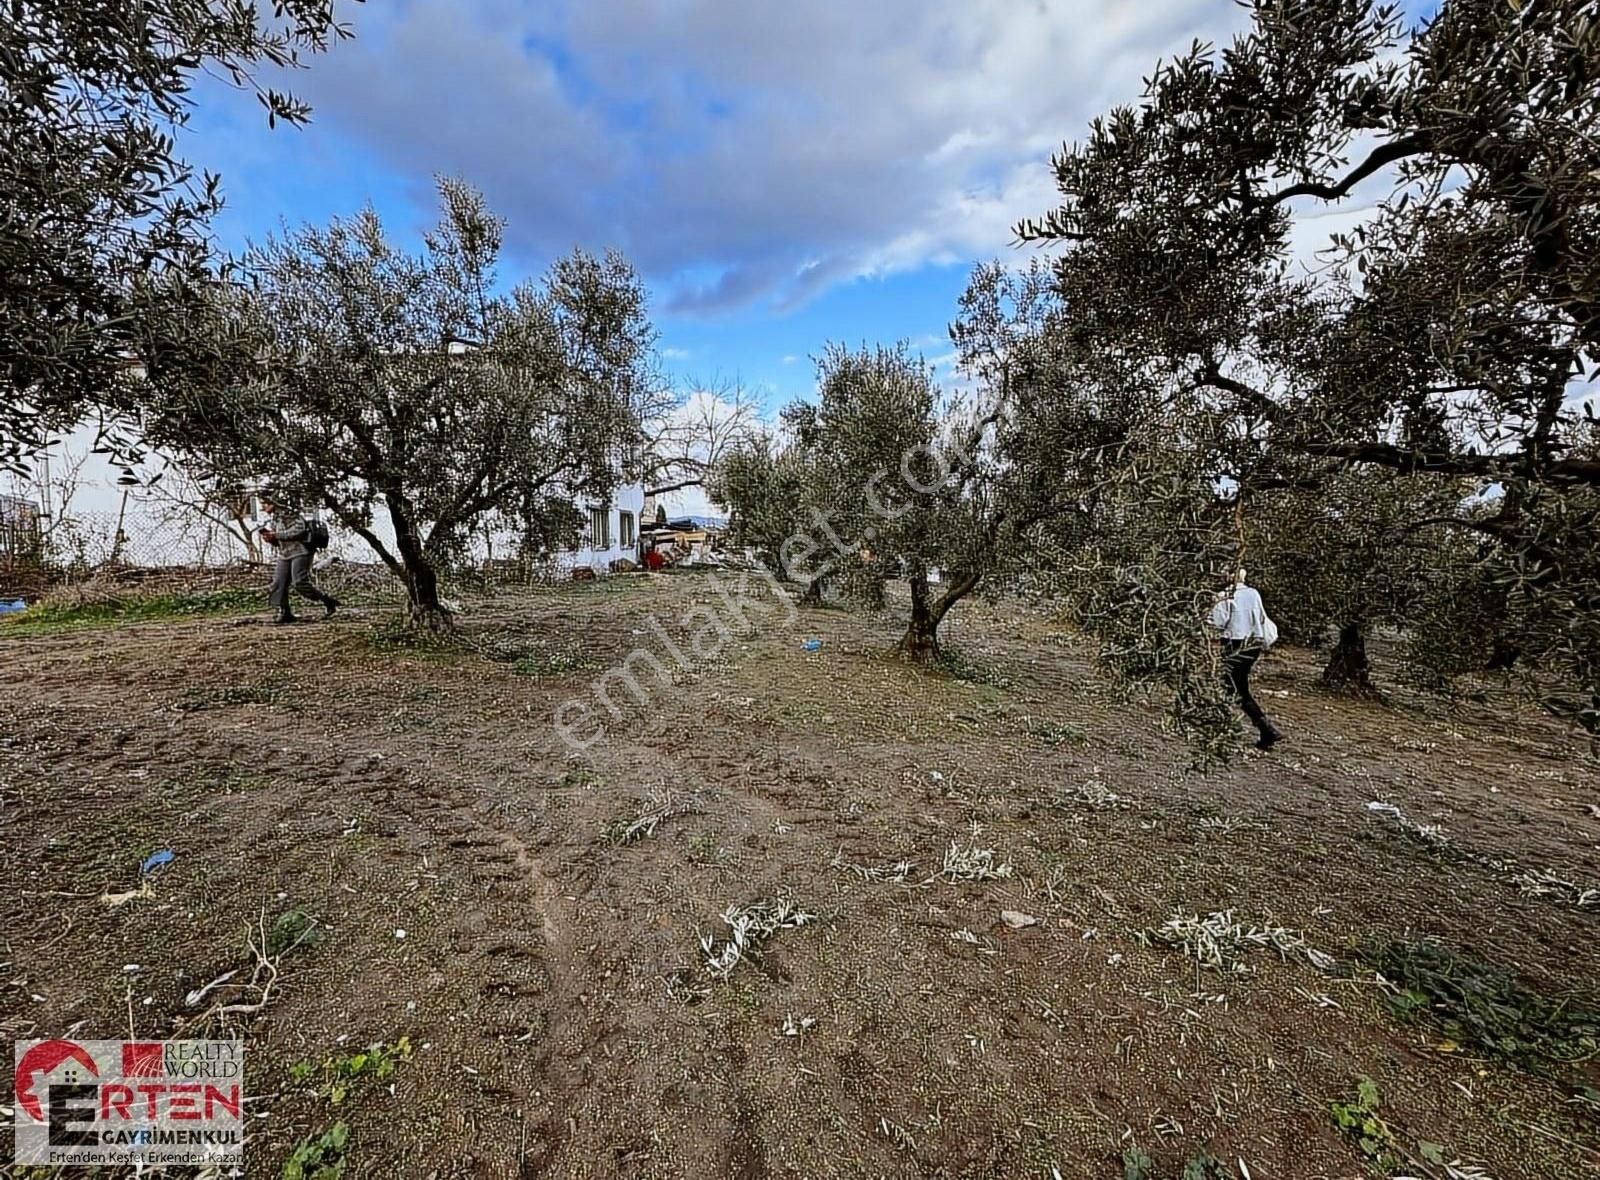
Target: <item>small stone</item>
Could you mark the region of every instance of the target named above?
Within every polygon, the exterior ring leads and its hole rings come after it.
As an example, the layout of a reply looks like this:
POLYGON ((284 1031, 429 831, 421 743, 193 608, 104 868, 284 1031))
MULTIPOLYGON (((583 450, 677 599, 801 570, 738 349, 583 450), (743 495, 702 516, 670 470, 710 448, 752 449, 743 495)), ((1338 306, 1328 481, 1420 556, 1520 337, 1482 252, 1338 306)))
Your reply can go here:
POLYGON ((1029 914, 1010 910, 1002 910, 1001 915, 1002 921, 1009 927, 1013 929, 1021 929, 1038 924, 1039 919, 1029 914))

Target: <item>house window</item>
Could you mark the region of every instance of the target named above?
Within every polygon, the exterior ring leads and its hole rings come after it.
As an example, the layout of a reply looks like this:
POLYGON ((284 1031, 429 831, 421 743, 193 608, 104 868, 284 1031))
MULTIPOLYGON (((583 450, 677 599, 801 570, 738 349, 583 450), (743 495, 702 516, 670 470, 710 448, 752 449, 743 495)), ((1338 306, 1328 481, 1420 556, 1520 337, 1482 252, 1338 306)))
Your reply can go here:
POLYGON ((631 512, 620 512, 619 517, 619 543, 622 548, 631 548, 635 543, 635 518, 631 512))
POLYGON ((609 524, 609 507, 602 506, 591 510, 591 523, 590 527, 591 547, 597 550, 605 550, 611 547, 609 524))

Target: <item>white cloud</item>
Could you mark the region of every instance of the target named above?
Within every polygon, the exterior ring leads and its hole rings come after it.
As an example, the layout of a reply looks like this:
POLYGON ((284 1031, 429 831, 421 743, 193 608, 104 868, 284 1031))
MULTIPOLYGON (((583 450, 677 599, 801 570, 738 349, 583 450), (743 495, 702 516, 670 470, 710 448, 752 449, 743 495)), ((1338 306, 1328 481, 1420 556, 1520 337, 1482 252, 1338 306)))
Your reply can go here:
POLYGON ((762 301, 789 308, 840 281, 1002 253, 1017 219, 1043 212, 1056 201, 1047 156, 1113 102, 1133 100, 1158 56, 1183 50, 1194 37, 1222 39, 1245 21, 1242 9, 1196 0, 1065 2, 998 0, 816 0, 779 6, 735 0, 482 0, 396 0, 355 10, 356 37, 293 81, 315 104, 318 118, 359 136, 421 187, 437 171, 458 172, 481 186, 510 221, 510 242, 528 258, 543 258, 576 244, 622 247, 685 314, 762 301))

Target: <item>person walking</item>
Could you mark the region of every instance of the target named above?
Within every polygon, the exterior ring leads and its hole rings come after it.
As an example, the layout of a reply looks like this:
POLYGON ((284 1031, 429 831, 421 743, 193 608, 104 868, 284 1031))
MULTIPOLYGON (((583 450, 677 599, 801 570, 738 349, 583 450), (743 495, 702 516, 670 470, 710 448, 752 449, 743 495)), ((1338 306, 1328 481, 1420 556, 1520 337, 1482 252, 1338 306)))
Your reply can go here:
POLYGON ((310 578, 313 554, 309 540, 311 526, 299 513, 272 494, 261 497, 262 506, 271 519, 260 535, 276 548, 276 561, 269 603, 276 610, 275 624, 291 624, 298 621, 290 608, 289 597, 292 588, 305 598, 323 604, 326 617, 331 617, 339 605, 336 599, 317 588, 310 578))
POLYGON ((1258 730, 1257 748, 1266 751, 1281 739, 1281 735, 1250 692, 1249 678, 1252 668, 1262 653, 1277 640, 1277 628, 1267 615, 1259 592, 1247 584, 1245 568, 1236 571, 1234 587, 1218 596, 1210 615, 1209 624, 1219 633, 1222 643, 1223 682, 1226 691, 1237 699, 1243 711, 1258 730))

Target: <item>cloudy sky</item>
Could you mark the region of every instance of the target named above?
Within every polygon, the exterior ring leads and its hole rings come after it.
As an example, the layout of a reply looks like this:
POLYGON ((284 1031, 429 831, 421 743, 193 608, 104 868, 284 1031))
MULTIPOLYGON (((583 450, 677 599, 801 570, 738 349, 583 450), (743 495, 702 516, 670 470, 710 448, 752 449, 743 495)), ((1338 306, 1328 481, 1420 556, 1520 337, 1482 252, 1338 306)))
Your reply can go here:
MULTIPOLYGON (((1134 101, 1157 59, 1185 51, 1194 40, 1224 42, 1245 25, 1248 13, 1232 0, 370 0, 334 0, 356 35, 287 80, 315 109, 310 127, 270 129, 252 96, 202 80, 182 149, 195 165, 220 172, 229 204, 216 226, 221 246, 234 251, 280 226, 351 214, 370 201, 398 239, 414 244, 434 217, 433 177, 453 173, 474 182, 508 221, 505 279, 531 277, 572 246, 623 249, 649 282, 665 363, 683 384, 740 382, 772 411, 813 389, 812 358, 826 341, 907 340, 934 360, 949 356, 946 327, 972 262, 996 256, 1019 259, 1011 226, 1054 205, 1049 156, 1114 104, 1134 101)), ((1362 215, 1359 207, 1303 219, 1295 228, 1297 250, 1307 256, 1362 215)), ((1413 18, 1433 10, 1432 0, 1412 0, 1413 18)), ((703 497, 688 496, 679 510, 704 511, 703 497)))
POLYGON ((230 204, 217 229, 229 249, 288 221, 322 221, 372 202, 398 237, 411 239, 432 219, 432 176, 452 172, 478 185, 508 222, 508 276, 529 275, 572 246, 621 248, 648 279, 667 363, 685 377, 739 379, 774 406, 811 388, 811 357, 825 340, 908 339, 934 357, 945 351, 944 330, 972 261, 1013 252, 1011 226, 1052 206, 1049 155, 1111 104, 1131 100, 1158 57, 1183 50, 1193 39, 1225 39, 1243 23, 1244 10, 1228 0, 377 0, 342 7, 357 35, 291 79, 316 112, 309 128, 268 130, 250 96, 203 87, 185 149, 195 163, 221 172, 230 204))

